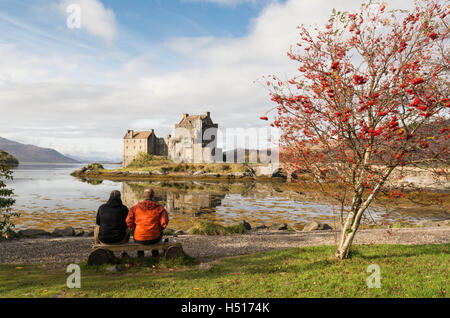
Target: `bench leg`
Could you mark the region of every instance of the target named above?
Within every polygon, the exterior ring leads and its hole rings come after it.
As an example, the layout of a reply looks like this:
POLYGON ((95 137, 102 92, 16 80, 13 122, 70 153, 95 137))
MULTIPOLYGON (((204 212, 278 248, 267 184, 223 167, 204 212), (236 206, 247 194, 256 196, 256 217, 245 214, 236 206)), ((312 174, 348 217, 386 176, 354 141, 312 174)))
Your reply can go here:
POLYGON ((167 248, 165 252, 165 256, 167 259, 171 259, 180 257, 184 257, 184 255, 185 255, 183 250, 182 247, 176 246, 171 246, 167 248))
POLYGON ((114 253, 108 250, 104 249, 97 249, 93 251, 89 254, 88 261, 88 265, 96 265, 111 264, 115 264, 117 261, 116 256, 115 258, 114 253))

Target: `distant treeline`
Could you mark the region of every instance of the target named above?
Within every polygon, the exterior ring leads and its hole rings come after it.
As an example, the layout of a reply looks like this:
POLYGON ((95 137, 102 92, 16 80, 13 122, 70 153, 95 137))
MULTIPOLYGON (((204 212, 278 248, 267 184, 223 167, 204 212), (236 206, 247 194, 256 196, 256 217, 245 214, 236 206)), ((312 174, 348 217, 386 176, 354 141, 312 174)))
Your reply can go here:
POLYGON ((2 163, 13 166, 17 166, 19 163, 19 161, 13 156, 6 152, 2 150, 0 150, 0 163, 2 163))

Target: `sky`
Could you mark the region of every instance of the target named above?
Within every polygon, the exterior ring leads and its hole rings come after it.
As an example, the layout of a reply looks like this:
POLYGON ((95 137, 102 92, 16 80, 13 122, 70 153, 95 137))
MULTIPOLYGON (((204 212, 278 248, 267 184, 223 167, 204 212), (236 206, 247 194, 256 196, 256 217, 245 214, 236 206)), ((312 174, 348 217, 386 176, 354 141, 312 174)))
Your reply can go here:
MULTIPOLYGON (((262 77, 273 74, 285 78, 296 75, 296 66, 285 54, 297 41, 299 24, 324 26, 333 9, 353 11, 360 7, 361 0, 103 0, 0 0, 0 137, 44 147, 51 147, 67 155, 120 159, 122 150, 122 139, 127 129, 142 130, 155 129, 157 135, 163 137, 169 134, 184 113, 202 114, 210 110, 212 119, 222 128, 265 128, 268 123, 258 119, 273 107, 262 77), (80 9, 79 20, 75 19, 76 8, 80 9)), ((387 8, 401 8, 412 1, 390 0, 387 8)))

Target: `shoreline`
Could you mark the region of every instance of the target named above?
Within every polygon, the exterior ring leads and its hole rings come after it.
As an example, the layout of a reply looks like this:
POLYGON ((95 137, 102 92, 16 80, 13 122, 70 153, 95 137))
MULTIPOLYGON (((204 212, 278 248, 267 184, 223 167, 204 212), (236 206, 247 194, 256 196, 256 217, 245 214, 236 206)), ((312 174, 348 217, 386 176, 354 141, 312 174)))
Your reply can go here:
MULTIPOLYGON (((288 176, 284 169, 278 168, 272 171, 268 166, 262 166, 242 165, 243 171, 235 172, 206 172, 200 169, 195 171, 188 172, 170 171, 164 171, 164 169, 150 170, 129 170, 125 171, 116 169, 90 169, 85 166, 74 171, 70 175, 83 181, 94 180, 127 181, 146 181, 163 180, 186 181, 209 181, 232 182, 256 182, 295 185, 296 183, 295 179, 301 176, 288 176)), ((412 167, 405 167, 406 172, 403 178, 393 181, 388 181, 386 184, 387 188, 399 188, 405 191, 419 191, 424 190, 439 193, 450 193, 450 181, 442 177, 437 178, 427 169, 412 167)), ((400 173, 394 170, 393 175, 394 176, 400 173)))
MULTIPOLYGON (((226 257, 293 248, 326 245, 335 245, 339 235, 338 231, 328 230, 324 231, 308 231, 304 232, 280 231, 272 231, 260 233, 209 236, 201 235, 181 235, 177 237, 177 241, 183 244, 184 251, 189 255, 203 262, 207 262, 226 257)), ((32 238, 0 241, 0 264, 40 264, 81 262, 87 258, 94 242, 92 237, 63 237, 53 238, 32 238)), ((450 243, 450 226, 443 226, 439 227, 411 228, 394 228, 389 230, 390 234, 384 229, 360 229, 355 238, 355 244, 359 245, 374 244, 378 245, 383 244, 417 245, 428 244, 445 244, 450 243)))

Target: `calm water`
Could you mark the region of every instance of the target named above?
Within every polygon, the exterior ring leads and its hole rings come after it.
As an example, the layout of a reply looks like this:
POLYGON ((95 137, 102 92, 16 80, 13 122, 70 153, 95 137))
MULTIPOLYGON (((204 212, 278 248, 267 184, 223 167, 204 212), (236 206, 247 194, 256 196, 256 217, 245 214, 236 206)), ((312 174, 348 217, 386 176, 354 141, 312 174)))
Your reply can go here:
MULTIPOLYGON (((112 190, 118 190, 122 192, 124 204, 130 207, 138 202, 142 197, 143 190, 147 187, 152 187, 155 191, 157 200, 166 207, 171 218, 169 227, 177 229, 189 229, 197 219, 210 219, 222 224, 230 224, 244 219, 255 225, 282 222, 290 224, 306 222, 313 219, 327 221, 331 226, 334 221, 335 212, 330 204, 306 201, 300 197, 281 191, 276 184, 261 183, 187 182, 160 181, 156 182, 117 182, 105 180, 94 182, 86 182, 70 176, 70 173, 82 165, 64 164, 53 165, 41 164, 37 165, 25 164, 14 170, 14 180, 8 184, 14 189, 16 202, 14 209, 22 214, 16 221, 16 228, 42 228, 50 231, 57 227, 72 226, 87 230, 92 228, 98 206, 105 202, 112 190)), ((378 207, 372 209, 367 222, 376 221, 381 219, 391 222, 399 222, 414 223, 424 219, 440 220, 450 217, 447 211, 424 211, 422 207, 403 209, 396 207, 378 207)), ((114 165, 106 165, 107 169, 114 165)))

